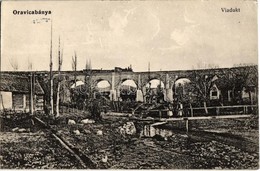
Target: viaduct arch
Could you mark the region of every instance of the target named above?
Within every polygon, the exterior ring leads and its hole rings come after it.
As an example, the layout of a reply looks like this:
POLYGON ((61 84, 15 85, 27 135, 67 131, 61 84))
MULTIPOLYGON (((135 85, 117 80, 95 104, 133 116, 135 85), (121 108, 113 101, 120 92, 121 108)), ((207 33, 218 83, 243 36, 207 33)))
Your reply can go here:
MULTIPOLYGON (((86 77, 91 77, 91 84, 97 84, 98 81, 102 80, 106 80, 110 83, 111 87, 110 93, 113 94, 111 100, 116 100, 118 99, 117 95, 120 94, 119 90, 122 83, 126 80, 133 80, 137 86, 137 90, 142 92, 142 95, 144 95, 143 88, 149 81, 153 79, 157 79, 163 82, 166 95, 168 100, 172 101, 173 88, 176 81, 183 78, 188 79, 192 82, 196 82, 196 77, 200 76, 201 77, 212 77, 216 76, 216 77, 224 79, 228 78, 230 73, 236 73, 238 74, 246 71, 251 73, 247 77, 257 77, 257 66, 248 66, 244 67, 224 68, 209 69, 191 70, 159 71, 145 72, 121 71, 113 70, 84 70, 80 72, 77 72, 77 77, 76 75, 77 80, 85 81, 86 77)), ((70 80, 73 80, 74 78, 73 74, 68 73, 70 80)))
MULTIPOLYGON (((93 87, 99 80, 107 80, 111 86, 110 93, 115 96, 111 96, 111 100, 117 100, 116 95, 117 94, 121 84, 125 80, 132 80, 136 83, 138 92, 144 94, 142 89, 150 80, 155 78, 160 80, 164 83, 166 95, 171 102, 172 98, 172 89, 175 83, 178 79, 185 78, 189 79, 192 83, 197 81, 197 77, 206 76, 212 77, 215 76, 224 80, 228 80, 232 74, 236 76, 241 75, 247 79, 247 84, 251 86, 251 85, 256 89, 258 89, 258 68, 257 64, 252 66, 248 66, 228 68, 203 69, 197 70, 183 70, 163 71, 141 72, 134 72, 131 70, 120 69, 106 70, 94 70, 72 71, 62 71, 61 74, 66 76, 67 81, 73 82, 75 76, 78 81, 80 80, 84 82, 88 79, 90 80, 90 83, 93 87)), ((49 71, 35 71, 38 78, 43 80, 46 84, 49 77, 49 71)), ((32 72, 6 72, 1 73, 11 74, 28 75, 32 72)), ((54 76, 58 74, 58 72, 54 70, 53 74, 54 76)))

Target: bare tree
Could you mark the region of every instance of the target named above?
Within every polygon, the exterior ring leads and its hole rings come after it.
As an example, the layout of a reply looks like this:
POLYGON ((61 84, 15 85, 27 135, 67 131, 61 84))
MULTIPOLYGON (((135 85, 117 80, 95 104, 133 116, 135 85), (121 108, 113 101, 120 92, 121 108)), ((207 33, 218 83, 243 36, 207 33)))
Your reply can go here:
POLYGON ((61 73, 60 73, 63 61, 63 47, 61 51, 60 49, 60 39, 59 37, 59 42, 58 57, 58 84, 57 91, 56 106, 56 117, 59 117, 60 116, 59 109, 60 93, 61 76, 61 73))
POLYGON ((258 76, 258 73, 257 66, 243 66, 242 63, 240 67, 240 65, 236 68, 231 68, 228 70, 221 70, 222 79, 225 80, 225 88, 226 86, 228 90, 231 90, 231 94, 233 102, 237 102, 234 100, 239 99, 241 100, 241 94, 235 94, 240 91, 241 92, 245 87, 245 91, 249 94, 250 103, 253 104, 252 97, 252 92, 256 93, 257 95, 258 76))
POLYGON ((74 104, 75 102, 74 106, 76 104, 77 92, 75 91, 77 86, 76 83, 77 85, 77 79, 76 81, 77 77, 76 75, 77 73, 76 74, 77 68, 77 56, 76 51, 74 51, 75 55, 76 56, 72 56, 72 69, 74 72, 74 87, 75 85, 74 89, 75 88, 72 93, 71 96, 72 94, 72 100, 74 104))
POLYGON ((209 75, 200 75, 196 72, 193 72, 193 77, 195 80, 190 83, 193 84, 194 90, 197 92, 199 100, 203 101, 203 106, 206 114, 208 114, 207 103, 209 100, 210 95, 210 91, 212 87, 215 80, 219 78, 218 77, 214 75, 215 76, 209 75))
POLYGON ((28 67, 27 65, 28 69, 28 70, 32 71, 33 66, 32 62, 28 56, 28 65, 27 63, 28 67))
POLYGON ((13 59, 9 59, 9 62, 15 72, 16 71, 20 68, 19 67, 18 63, 16 59, 15 60, 13 59))
POLYGON ((91 70, 92 68, 91 64, 91 60, 89 59, 90 60, 86 60, 85 70, 86 69, 87 70, 91 70))
POLYGON ((193 64, 192 69, 212 69, 219 68, 219 65, 214 63, 208 63, 200 61, 200 62, 197 63, 195 67, 193 64))
POLYGON ((75 54, 74 58, 72 55, 72 69, 74 72, 74 78, 75 88, 76 86, 76 78, 77 64, 77 56, 76 51, 74 52, 75 54))
POLYGON ((242 91, 244 87, 245 89, 245 91, 249 94, 250 104, 253 104, 252 97, 252 92, 253 92, 257 93, 258 81, 258 71, 257 66, 243 66, 245 67, 241 67, 238 69, 238 73, 236 75, 236 80, 235 84, 237 85, 239 90, 242 91))
POLYGON ((30 102, 30 111, 32 115, 34 114, 35 100, 35 96, 34 98, 35 92, 35 76, 32 71, 32 66, 33 66, 31 61, 28 56, 28 65, 27 63, 28 67, 28 71, 29 70, 31 71, 30 78, 30 96, 29 94, 30 102))
MULTIPOLYGON (((89 81, 88 83, 89 79, 89 78, 86 74, 85 76, 85 92, 86 90, 85 95, 85 101, 86 103, 88 96, 89 98, 89 93, 88 95, 89 92, 87 87, 89 87, 89 81)), ((91 70, 90 61, 89 59, 88 59, 87 58, 85 66, 85 71, 86 69, 88 74, 90 70, 91 70)))

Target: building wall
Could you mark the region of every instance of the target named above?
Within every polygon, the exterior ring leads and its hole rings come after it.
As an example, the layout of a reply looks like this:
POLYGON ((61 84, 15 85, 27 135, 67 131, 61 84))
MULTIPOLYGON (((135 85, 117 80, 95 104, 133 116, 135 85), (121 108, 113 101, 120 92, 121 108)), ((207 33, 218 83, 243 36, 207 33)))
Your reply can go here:
POLYGON ((1 91, 0 94, 0 110, 3 110, 3 108, 8 109, 12 109, 12 92, 5 92, 1 91))
POLYGON ((35 110, 40 111, 44 110, 44 99, 43 95, 36 95, 35 102, 36 103, 35 106, 35 110))
POLYGON ((216 85, 213 85, 213 86, 210 91, 210 100, 215 100, 219 99, 220 94, 220 90, 218 89, 216 85))
POLYGON ((26 106, 24 104, 24 94, 16 93, 12 93, 12 102, 13 110, 20 111, 24 111, 26 106))
MULTIPOLYGON (((19 93, 5 92, 0 92, 2 96, 2 98, 0 98, 0 110, 3 110, 3 104, 5 109, 15 110, 17 112, 29 112, 30 105, 29 96, 28 94, 19 93), (2 101, 3 99, 3 103, 2 101)), ((44 105, 44 99, 43 95, 39 95, 35 96, 35 110, 42 111, 43 111, 44 105)))

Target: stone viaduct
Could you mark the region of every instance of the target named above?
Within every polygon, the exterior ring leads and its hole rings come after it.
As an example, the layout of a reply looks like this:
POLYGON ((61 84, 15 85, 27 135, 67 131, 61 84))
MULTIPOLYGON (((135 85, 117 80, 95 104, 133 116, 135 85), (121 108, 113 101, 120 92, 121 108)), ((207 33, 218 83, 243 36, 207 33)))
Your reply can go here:
MULTIPOLYGON (((245 74, 245 72, 248 72, 248 79, 257 79, 257 66, 248 66, 244 67, 222 68, 209 69, 191 70, 183 70, 163 71, 141 72, 134 72, 131 70, 116 68, 113 70, 85 70, 78 72, 68 72, 63 74, 69 76, 69 80, 75 79, 75 74, 77 80, 80 80, 84 82, 87 78, 91 78, 91 84, 95 87, 99 82, 104 80, 110 83, 110 89, 111 100, 116 100, 119 95, 120 97, 120 88, 122 83, 127 80, 133 80, 137 86, 137 97, 143 97, 145 94, 145 87, 150 80, 156 79, 161 81, 164 85, 164 91, 168 100, 171 101, 173 100, 173 89, 176 81, 183 78, 189 79, 192 82, 196 82, 196 77, 198 76, 209 77, 213 78, 215 76, 222 79, 227 79, 231 73, 237 75, 245 74)), ((143 98, 138 100, 143 101, 143 98)))
MULTIPOLYGON (((212 77, 216 76, 219 78, 225 79, 229 77, 229 74, 234 73, 237 75, 242 75, 246 72, 249 72, 248 79, 258 79, 258 66, 254 65, 255 66, 249 66, 226 68, 203 69, 193 70, 182 70, 164 71, 138 72, 134 72, 130 69, 124 69, 116 67, 115 69, 111 70, 97 70, 97 69, 78 71, 62 71, 61 74, 67 77, 67 80, 71 82, 76 78, 77 81, 81 81, 85 82, 86 78, 91 78, 91 84, 95 87, 100 81, 107 80, 110 84, 110 88, 111 100, 116 100, 119 94, 119 90, 122 83, 127 80, 133 80, 137 86, 137 96, 141 96, 145 95, 145 86, 150 80, 157 79, 162 81, 164 85, 164 90, 167 97, 171 102, 172 100, 173 89, 176 81, 183 78, 187 78, 192 82, 196 81, 195 77, 200 76, 212 77)), ((49 71, 36 71, 37 78, 43 77, 47 80, 49 77, 49 71)), ((3 72, 1 73, 20 74, 26 75, 30 72, 3 72)), ((53 71, 54 78, 57 77, 58 71, 53 71)))

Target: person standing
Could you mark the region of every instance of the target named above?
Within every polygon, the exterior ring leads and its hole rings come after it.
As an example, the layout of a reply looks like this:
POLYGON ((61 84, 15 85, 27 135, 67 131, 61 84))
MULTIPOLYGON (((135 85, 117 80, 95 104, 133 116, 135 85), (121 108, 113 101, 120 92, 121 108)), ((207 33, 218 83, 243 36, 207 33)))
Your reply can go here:
POLYGON ((173 115, 173 108, 172 104, 169 104, 167 113, 168 117, 172 117, 173 115))
POLYGON ((183 104, 180 102, 178 102, 178 116, 181 117, 183 116, 183 104))

